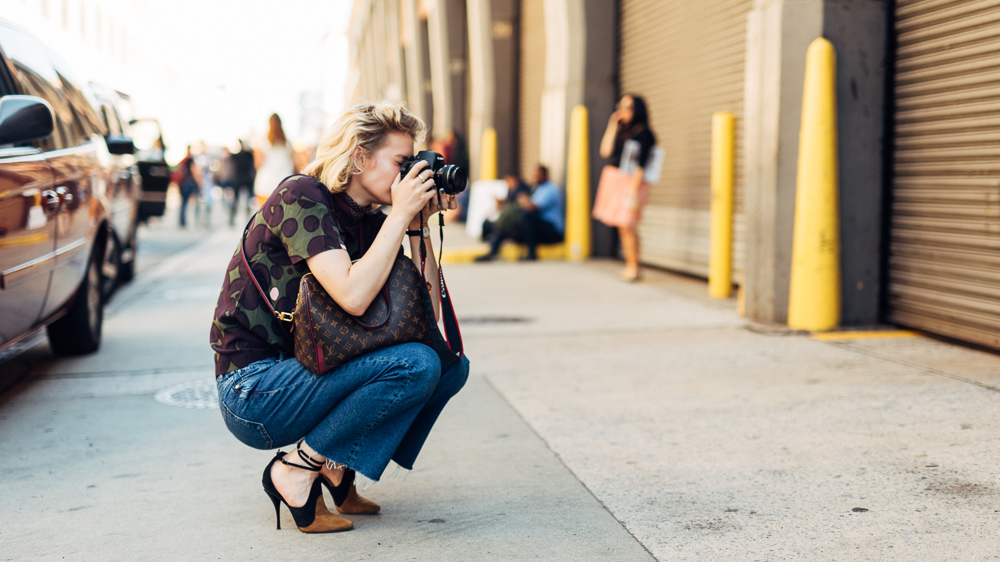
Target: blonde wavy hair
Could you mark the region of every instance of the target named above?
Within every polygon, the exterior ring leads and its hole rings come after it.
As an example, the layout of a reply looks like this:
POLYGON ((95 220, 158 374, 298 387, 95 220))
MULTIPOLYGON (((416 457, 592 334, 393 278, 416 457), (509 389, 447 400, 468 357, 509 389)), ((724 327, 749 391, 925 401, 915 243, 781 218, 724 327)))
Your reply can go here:
POLYGON ((422 141, 427 129, 425 123, 418 117, 408 112, 404 104, 376 103, 362 103, 351 108, 335 122, 330 133, 325 137, 317 148, 315 160, 304 169, 303 173, 317 178, 333 192, 340 192, 346 189, 352 175, 362 172, 354 157, 358 148, 369 154, 381 147, 390 132, 406 133, 418 143, 422 141))

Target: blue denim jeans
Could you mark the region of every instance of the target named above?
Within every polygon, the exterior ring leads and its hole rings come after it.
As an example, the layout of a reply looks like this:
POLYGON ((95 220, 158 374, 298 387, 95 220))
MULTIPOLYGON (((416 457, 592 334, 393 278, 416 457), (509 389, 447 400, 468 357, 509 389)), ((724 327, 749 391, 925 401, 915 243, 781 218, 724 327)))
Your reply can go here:
POLYGON ((468 378, 469 362, 465 357, 456 362, 443 364, 435 352, 423 344, 406 343, 371 352, 319 377, 306 369, 295 359, 281 356, 256 362, 218 377, 221 412, 228 429, 243 443, 258 449, 271 449, 292 444, 303 438, 309 446, 328 459, 347 466, 376 482, 391 460, 406 469, 410 469, 437 418, 448 400, 462 388, 468 378))

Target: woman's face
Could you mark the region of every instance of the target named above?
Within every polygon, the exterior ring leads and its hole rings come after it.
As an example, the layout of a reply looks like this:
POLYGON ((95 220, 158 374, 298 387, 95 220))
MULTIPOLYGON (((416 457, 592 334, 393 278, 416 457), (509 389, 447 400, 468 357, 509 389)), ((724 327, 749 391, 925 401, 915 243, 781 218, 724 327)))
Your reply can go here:
POLYGON ((391 188, 394 181, 399 172, 400 164, 414 155, 414 139, 407 134, 400 132, 390 132, 381 147, 371 152, 364 153, 361 165, 362 172, 353 176, 348 188, 348 193, 360 206, 366 206, 373 203, 386 205, 391 204, 391 188))
POLYGON ((621 113, 623 123, 628 124, 632 121, 634 114, 634 100, 629 96, 624 96, 620 101, 618 105, 618 109, 621 113))

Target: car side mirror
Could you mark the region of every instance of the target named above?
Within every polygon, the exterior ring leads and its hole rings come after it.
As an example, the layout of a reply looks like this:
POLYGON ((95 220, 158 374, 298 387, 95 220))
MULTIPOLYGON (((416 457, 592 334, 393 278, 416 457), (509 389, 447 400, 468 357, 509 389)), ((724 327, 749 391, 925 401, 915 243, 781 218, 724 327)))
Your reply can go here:
POLYGON ((53 134, 54 128, 54 121, 52 107, 44 100, 35 96, 15 95, 8 95, 0 98, 0 145, 13 144, 19 144, 47 137, 53 134))
POLYGON ((105 139, 109 153, 117 155, 132 154, 136 153, 136 148, 132 140, 120 134, 112 134, 105 137, 105 139))

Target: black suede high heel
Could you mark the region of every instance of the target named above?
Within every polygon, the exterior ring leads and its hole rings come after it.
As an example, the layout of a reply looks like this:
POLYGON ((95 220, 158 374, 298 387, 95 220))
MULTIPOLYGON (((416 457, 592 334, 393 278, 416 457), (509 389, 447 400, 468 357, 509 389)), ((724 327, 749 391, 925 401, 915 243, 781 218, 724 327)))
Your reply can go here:
POLYGON ((279 461, 286 465, 295 467, 314 472, 318 472, 322 466, 311 459, 298 448, 300 458, 306 462, 306 466, 286 461, 284 452, 278 452, 265 468, 262 478, 262 485, 265 492, 271 500, 276 512, 277 527, 280 531, 280 504, 285 503, 292 515, 296 525, 302 533, 324 533, 344 531, 353 528, 352 522, 329 511, 322 497, 322 483, 326 480, 320 479, 314 480, 308 499, 302 507, 291 507, 277 490, 271 477, 271 470, 275 462, 279 461))

